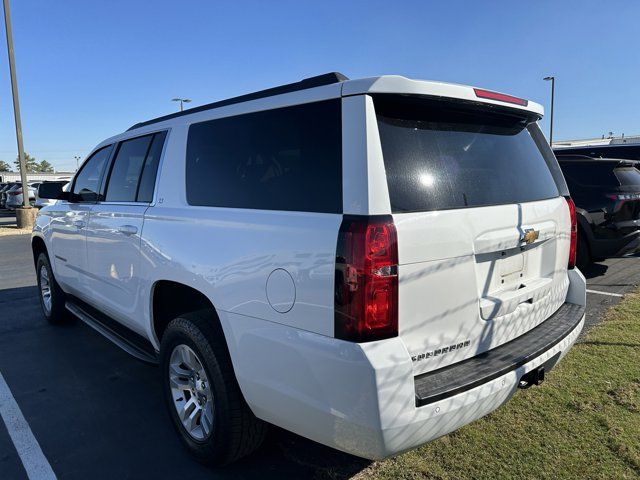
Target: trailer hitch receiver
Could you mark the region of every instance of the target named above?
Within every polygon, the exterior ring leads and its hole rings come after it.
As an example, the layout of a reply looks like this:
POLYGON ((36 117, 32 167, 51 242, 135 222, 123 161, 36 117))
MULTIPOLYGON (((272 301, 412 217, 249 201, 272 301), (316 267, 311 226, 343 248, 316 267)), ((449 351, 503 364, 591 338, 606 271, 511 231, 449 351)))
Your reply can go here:
POLYGON ((518 388, 526 389, 534 385, 540 385, 544 381, 545 375, 545 366, 541 366, 527 373, 521 377, 518 386, 518 388))

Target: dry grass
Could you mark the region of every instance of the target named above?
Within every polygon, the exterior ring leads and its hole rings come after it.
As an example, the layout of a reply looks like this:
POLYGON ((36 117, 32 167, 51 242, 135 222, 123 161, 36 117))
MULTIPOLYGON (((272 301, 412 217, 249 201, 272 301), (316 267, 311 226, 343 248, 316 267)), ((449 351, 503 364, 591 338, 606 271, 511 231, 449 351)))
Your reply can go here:
POLYGON ((32 230, 30 229, 19 229, 15 226, 0 226, 0 236, 17 235, 31 234, 32 230))

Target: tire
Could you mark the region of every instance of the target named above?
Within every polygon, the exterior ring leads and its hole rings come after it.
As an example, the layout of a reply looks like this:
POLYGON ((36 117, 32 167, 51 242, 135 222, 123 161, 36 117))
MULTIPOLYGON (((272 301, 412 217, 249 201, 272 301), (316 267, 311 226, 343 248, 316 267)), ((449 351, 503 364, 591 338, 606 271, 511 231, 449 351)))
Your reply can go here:
POLYGON ((52 324, 60 324, 65 323, 70 319, 65 307, 66 298, 64 293, 55 279, 47 254, 43 252, 39 254, 36 264, 36 273, 40 304, 44 315, 48 322, 52 324))
POLYGON ((577 249, 576 264, 579 269, 583 270, 589 266, 593 262, 590 253, 589 246, 584 234, 578 231, 577 245, 577 249))
POLYGON ((208 465, 225 465, 251 453, 260 446, 266 434, 267 424, 255 417, 244 400, 235 376, 223 333, 214 312, 203 310, 182 315, 170 322, 162 338, 160 353, 160 364, 165 400, 172 422, 185 446, 198 461, 208 465), (186 426, 178 413, 178 409, 188 412, 184 407, 191 402, 192 412, 200 409, 200 417, 186 426), (190 360, 177 366, 185 354, 190 360), (204 400, 196 406, 194 399, 204 400), (195 373, 189 378, 185 372, 195 373), (187 427, 194 427, 190 432, 187 427), (189 352, 195 354, 195 359, 189 352))

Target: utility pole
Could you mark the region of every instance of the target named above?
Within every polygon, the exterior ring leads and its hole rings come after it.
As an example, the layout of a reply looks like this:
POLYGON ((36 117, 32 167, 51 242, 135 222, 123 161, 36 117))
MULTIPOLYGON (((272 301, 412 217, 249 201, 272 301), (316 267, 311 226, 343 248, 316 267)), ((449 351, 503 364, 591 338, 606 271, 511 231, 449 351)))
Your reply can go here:
MULTIPOLYGON (((11 22, 9 0, 3 0, 6 36, 10 72, 15 122, 18 152, 21 178, 23 193, 23 209, 30 210, 29 197, 29 189, 27 179, 26 165, 23 145, 22 130, 18 91, 14 53, 13 38, 11 22)), ((17 222, 19 228, 25 228, 33 225, 34 216, 25 214, 28 212, 17 213, 17 222)))
POLYGON ((550 125, 549 144, 552 148, 553 131, 554 111, 554 100, 555 80, 555 76, 549 76, 542 79, 546 81, 551 81, 551 102, 550 125))
MULTIPOLYGON (((22 133, 21 118, 19 106, 18 91, 12 33, 9 2, 8 0, 3 0, 6 36, 9 62, 14 112, 16 132, 21 179, 23 186, 23 192, 27 185, 26 167, 23 144, 22 133)), ((28 194, 23 195, 23 208, 30 208, 28 194)))

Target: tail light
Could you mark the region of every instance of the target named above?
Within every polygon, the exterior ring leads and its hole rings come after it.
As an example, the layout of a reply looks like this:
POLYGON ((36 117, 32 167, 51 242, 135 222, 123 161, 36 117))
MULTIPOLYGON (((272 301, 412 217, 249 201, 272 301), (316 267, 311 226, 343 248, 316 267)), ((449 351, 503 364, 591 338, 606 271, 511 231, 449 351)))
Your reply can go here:
POLYGON ((569 253, 568 268, 572 269, 576 266, 577 244, 577 220, 576 209, 575 205, 573 201, 570 197, 566 197, 567 204, 569 209, 571 225, 570 236, 570 248, 569 253))
POLYGON ((345 216, 340 228, 337 246, 335 280, 335 334, 336 338, 358 342, 371 341, 398 336, 398 258, 396 229, 391 216, 345 216))
POLYGON ((22 190, 14 190, 16 191, 8 192, 9 195, 18 195, 22 194, 22 190))
POLYGON ((496 92, 486 90, 482 89, 474 88, 474 92, 477 98, 481 98, 499 101, 510 103, 526 107, 528 104, 528 100, 496 92))

